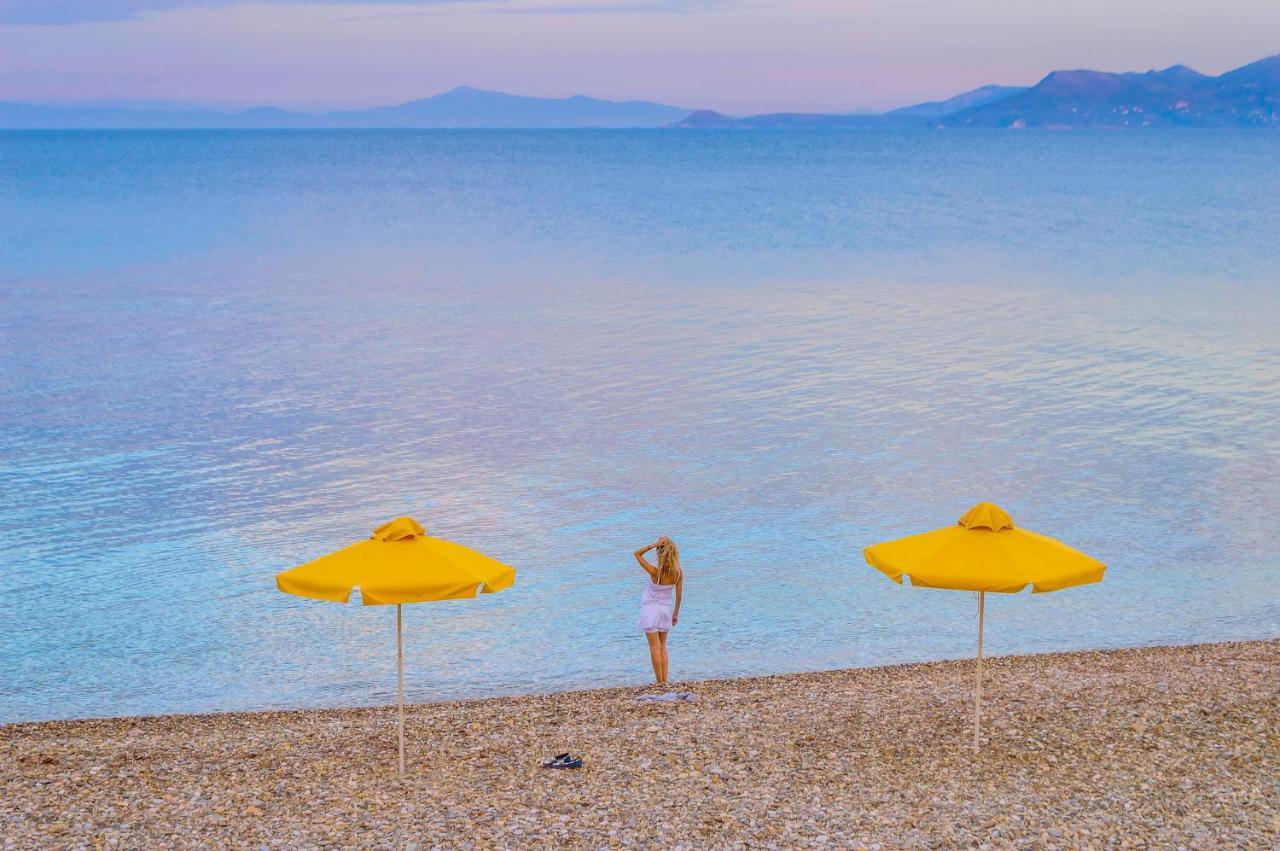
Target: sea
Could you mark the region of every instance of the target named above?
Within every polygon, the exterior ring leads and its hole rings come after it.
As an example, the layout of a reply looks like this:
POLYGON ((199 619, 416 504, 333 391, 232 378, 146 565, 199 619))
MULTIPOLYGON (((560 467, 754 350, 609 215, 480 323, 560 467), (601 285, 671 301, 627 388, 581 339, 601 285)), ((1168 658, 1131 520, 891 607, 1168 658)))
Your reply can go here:
POLYGON ((399 514, 516 567, 515 586, 481 598, 404 607, 406 698, 427 701, 640 684, 653 678, 636 618, 644 577, 631 552, 665 534, 679 543, 686 579, 680 621, 669 641, 672 679, 690 680, 970 657, 976 650, 976 595, 896 585, 864 563, 865 545, 947 525, 982 499, 1004 506, 1016 524, 1057 538, 1108 563, 1103 583, 1047 594, 987 595, 985 652, 1011 654, 1280 637, 1280 133, 1196 131, 312 131, 0 132, 0 721, 381 704, 395 701, 395 608, 325 603, 279 593, 274 574, 360 539, 399 514))

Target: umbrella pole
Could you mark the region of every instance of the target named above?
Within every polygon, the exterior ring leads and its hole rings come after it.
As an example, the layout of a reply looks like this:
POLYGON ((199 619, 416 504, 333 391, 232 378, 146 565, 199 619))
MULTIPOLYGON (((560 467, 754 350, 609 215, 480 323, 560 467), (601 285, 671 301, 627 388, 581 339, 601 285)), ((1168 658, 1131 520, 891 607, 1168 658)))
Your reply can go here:
POLYGON ((402 604, 397 604, 397 667, 398 689, 398 765, 399 775, 403 776, 405 772, 404 706, 403 659, 402 614, 402 604))
POLYGON ((985 592, 980 591, 978 601, 978 639, 976 673, 976 681, 973 749, 975 754, 979 752, 980 746, 980 737, 982 690, 983 633, 984 626, 985 592))

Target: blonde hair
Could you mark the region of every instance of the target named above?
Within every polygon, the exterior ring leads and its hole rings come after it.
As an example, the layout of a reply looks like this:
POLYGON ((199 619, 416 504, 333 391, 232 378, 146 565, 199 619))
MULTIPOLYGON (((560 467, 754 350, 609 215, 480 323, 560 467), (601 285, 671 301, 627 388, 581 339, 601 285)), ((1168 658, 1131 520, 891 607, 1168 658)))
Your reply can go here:
POLYGON ((679 552, 676 544, 668 539, 657 547, 658 571, 656 581, 660 585, 664 576, 674 576, 674 581, 678 581, 682 575, 679 558, 679 552))

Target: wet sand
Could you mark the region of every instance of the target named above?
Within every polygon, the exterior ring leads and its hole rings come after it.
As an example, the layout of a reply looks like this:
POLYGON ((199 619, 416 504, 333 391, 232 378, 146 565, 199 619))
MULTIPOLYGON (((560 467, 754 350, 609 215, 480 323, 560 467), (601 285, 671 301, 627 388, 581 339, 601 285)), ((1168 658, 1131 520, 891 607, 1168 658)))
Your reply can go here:
POLYGON ((698 696, 692 704, 641 703, 634 688, 409 706, 409 771, 402 781, 395 776, 395 708, 154 717, 0 725, 0 848, 589 847, 1102 847, 1275 848, 1280 841, 1280 640, 997 658, 986 663, 984 750, 971 753, 972 660, 680 684, 698 696), (566 749, 584 757, 578 772, 541 769, 541 759, 566 749))

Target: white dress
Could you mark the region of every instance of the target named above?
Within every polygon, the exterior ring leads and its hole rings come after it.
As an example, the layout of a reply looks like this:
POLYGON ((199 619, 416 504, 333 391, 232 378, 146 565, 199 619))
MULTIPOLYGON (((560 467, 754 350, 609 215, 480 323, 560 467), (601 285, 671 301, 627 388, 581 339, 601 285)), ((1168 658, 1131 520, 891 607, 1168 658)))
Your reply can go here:
POLYGON ((637 625, 643 633, 666 632, 671 629, 675 605, 676 584, 660 585, 650 581, 645 584, 637 625))

